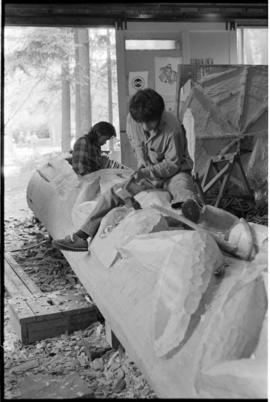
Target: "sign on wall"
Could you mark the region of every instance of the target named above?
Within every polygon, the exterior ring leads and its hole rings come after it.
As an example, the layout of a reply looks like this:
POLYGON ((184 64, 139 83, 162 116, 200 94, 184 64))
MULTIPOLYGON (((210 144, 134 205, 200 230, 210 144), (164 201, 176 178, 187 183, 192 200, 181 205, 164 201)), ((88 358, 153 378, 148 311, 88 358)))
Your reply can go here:
POLYGON ((148 87, 148 71, 144 71, 142 72, 129 72, 129 96, 131 96, 135 94, 138 90, 144 89, 148 87))
POLYGON ((155 89, 164 99, 166 110, 173 111, 175 107, 176 91, 177 77, 178 65, 181 64, 181 57, 155 57, 155 89))

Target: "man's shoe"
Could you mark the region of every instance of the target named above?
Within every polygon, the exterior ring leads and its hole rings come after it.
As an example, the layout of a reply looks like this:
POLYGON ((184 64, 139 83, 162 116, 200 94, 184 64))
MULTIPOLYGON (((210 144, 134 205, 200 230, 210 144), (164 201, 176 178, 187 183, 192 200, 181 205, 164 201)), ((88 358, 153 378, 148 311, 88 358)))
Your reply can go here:
POLYGON ((61 250, 66 250, 70 251, 81 252, 88 251, 88 244, 87 240, 82 238, 75 234, 74 234, 67 236, 63 239, 56 240, 52 241, 53 246, 61 250))
POLYGON ((182 205, 182 213, 184 217, 195 223, 196 223, 199 221, 200 217, 200 208, 198 204, 195 200, 191 199, 187 199, 182 205))

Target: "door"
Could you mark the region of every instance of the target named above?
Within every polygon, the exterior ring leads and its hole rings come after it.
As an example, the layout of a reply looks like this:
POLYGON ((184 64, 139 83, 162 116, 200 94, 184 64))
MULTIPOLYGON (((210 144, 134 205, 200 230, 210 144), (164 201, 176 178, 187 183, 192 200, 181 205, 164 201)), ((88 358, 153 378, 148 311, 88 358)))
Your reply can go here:
POLYGON ((183 44, 181 32, 148 32, 116 31, 116 40, 118 84, 120 125, 121 155, 121 161, 125 165, 135 169, 137 165, 136 157, 130 145, 126 132, 126 119, 128 112, 128 106, 131 96, 135 93, 137 89, 153 88, 163 96, 166 109, 173 111, 175 107, 176 91, 176 87, 177 65, 182 63, 183 53, 183 44))

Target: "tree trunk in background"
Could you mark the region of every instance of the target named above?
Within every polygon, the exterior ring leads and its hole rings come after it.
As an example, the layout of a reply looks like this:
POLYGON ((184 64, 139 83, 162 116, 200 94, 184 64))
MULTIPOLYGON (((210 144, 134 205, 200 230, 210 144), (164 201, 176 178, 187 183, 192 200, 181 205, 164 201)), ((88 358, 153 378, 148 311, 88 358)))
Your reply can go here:
POLYGON ((75 135, 76 139, 77 139, 84 134, 81 130, 81 123, 80 110, 81 106, 80 91, 80 73, 79 50, 78 29, 75 28, 73 31, 74 33, 75 56, 75 135))
POLYGON ((92 122, 91 110, 90 89, 90 71, 89 48, 89 40, 88 29, 84 28, 80 28, 76 31, 78 32, 79 56, 79 63, 80 85, 80 133, 84 134, 88 132, 91 126, 92 122))
MULTIPOLYGON (((107 66, 108 86, 108 114, 109 122, 113 124, 113 113, 112 94, 112 72, 111 53, 111 45, 110 36, 110 32, 107 28, 107 66)), ((109 147, 110 151, 114 151, 114 144, 113 139, 109 139, 109 147)))
POLYGON ((68 61, 65 60, 62 64, 61 80, 62 102, 62 127, 61 144, 61 148, 62 152, 69 152, 71 148, 71 131, 70 108, 70 91, 69 72, 69 68, 68 61))

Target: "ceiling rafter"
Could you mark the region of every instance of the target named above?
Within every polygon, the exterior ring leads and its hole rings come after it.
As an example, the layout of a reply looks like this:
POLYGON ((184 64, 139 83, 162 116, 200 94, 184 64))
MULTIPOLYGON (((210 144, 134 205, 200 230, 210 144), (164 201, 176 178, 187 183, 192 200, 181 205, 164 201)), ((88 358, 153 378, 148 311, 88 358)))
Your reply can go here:
POLYGON ((36 24, 56 23, 62 25, 66 23, 81 24, 102 24, 106 23, 113 26, 116 21, 158 21, 199 22, 240 21, 245 20, 256 21, 260 24, 267 25, 268 17, 268 3, 263 1, 257 2, 247 2, 231 3, 227 2, 203 3, 201 2, 177 3, 92 3, 87 1, 83 3, 65 2, 59 0, 55 3, 46 2, 38 3, 15 3, 6 1, 4 5, 4 18, 5 24, 21 24, 26 25, 36 21, 36 24))

